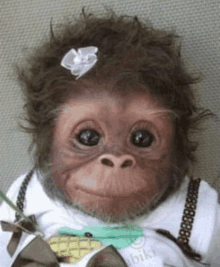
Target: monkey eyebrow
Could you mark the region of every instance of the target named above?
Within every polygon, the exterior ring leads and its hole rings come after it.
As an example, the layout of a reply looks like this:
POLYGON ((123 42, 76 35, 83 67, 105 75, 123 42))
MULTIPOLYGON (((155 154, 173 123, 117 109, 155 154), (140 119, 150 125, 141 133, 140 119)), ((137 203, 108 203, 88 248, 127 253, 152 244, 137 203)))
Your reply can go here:
POLYGON ((175 117, 179 117, 179 115, 174 111, 170 110, 166 109, 168 110, 149 110, 149 111, 148 115, 162 113, 173 113, 171 114, 175 115, 175 117))

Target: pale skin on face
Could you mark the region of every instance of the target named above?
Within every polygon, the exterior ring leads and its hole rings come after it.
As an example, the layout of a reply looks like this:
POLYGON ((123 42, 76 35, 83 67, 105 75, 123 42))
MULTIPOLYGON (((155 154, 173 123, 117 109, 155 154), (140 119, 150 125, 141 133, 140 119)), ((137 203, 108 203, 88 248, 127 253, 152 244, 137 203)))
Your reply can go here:
POLYGON ((124 213, 130 213, 134 214, 144 207, 148 207, 153 200, 160 198, 167 188, 169 184, 169 180, 173 155, 173 139, 174 131, 171 117, 166 108, 161 105, 159 101, 154 98, 147 93, 128 93, 126 97, 122 98, 114 96, 104 90, 95 94, 91 100, 91 95, 84 95, 71 100, 62 107, 62 111, 56 122, 53 143, 53 152, 51 172, 55 183, 65 192, 66 196, 74 202, 80 204, 82 211, 88 211, 96 215, 100 214, 105 217, 112 216, 120 216, 124 213), (135 128, 134 130, 145 127, 155 138, 154 142, 148 147, 138 147, 131 143, 131 131, 135 128), (92 129, 100 134, 100 142, 94 146, 87 146, 80 143, 73 137, 84 129, 92 129), (109 164, 103 163, 103 159, 107 160, 109 164), (129 164, 122 167, 125 162, 129 164))

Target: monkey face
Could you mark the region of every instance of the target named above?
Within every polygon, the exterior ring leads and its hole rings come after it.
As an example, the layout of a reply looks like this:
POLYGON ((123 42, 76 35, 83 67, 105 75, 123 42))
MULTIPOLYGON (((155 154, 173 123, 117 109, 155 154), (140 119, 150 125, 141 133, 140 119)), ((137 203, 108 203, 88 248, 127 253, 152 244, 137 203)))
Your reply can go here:
POLYGON ((71 100, 63 106, 55 124, 55 131, 53 137, 51 171, 53 180, 73 204, 83 211, 100 218, 112 220, 120 217, 120 221, 128 217, 133 217, 142 212, 147 212, 152 204, 160 198, 169 186, 173 156, 174 138, 174 128, 171 116, 165 107, 155 98, 148 93, 129 92, 124 98, 105 91, 92 94, 86 94, 71 100))

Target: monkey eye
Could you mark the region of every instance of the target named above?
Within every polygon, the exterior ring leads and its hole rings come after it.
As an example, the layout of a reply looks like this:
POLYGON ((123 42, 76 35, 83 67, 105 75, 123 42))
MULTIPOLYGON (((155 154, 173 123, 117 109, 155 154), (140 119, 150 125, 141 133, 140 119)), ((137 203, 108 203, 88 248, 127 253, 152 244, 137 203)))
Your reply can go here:
POLYGON ((85 129, 83 130, 79 133, 77 137, 78 141, 84 145, 89 146, 94 146, 98 144, 100 136, 98 132, 92 129, 85 129))
POLYGON ((155 139, 154 137, 149 131, 145 130, 139 130, 137 131, 136 131, 132 134, 131 139, 131 143, 138 147, 148 147, 152 145, 155 141, 155 139))

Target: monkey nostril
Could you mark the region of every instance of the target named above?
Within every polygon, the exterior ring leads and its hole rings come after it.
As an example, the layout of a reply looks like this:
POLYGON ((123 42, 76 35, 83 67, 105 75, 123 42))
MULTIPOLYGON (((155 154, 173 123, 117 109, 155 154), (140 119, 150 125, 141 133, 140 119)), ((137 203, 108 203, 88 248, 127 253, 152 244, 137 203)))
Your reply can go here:
POLYGON ((101 163, 108 166, 112 166, 111 167, 115 165, 112 163, 113 162, 108 159, 103 159, 102 158, 101 163))
POLYGON ((131 160, 127 160, 120 166, 123 168, 129 166, 133 165, 132 164, 132 161, 131 160))

